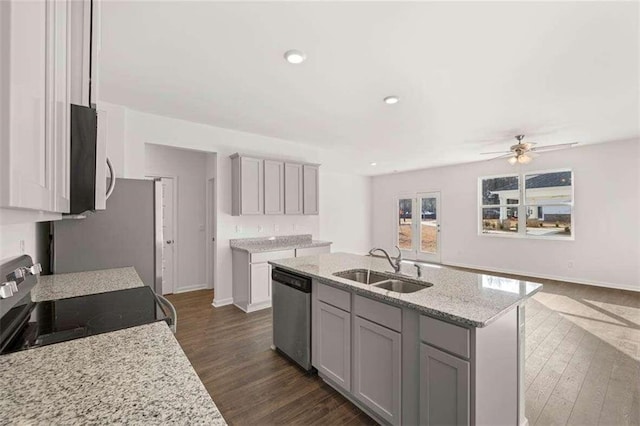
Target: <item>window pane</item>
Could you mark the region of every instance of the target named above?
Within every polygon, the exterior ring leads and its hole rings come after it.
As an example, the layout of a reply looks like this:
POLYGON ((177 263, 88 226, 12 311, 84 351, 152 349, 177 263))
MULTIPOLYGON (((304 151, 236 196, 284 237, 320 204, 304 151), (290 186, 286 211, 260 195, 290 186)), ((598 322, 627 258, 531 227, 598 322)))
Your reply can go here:
POLYGON ((438 236, 437 227, 437 198, 421 198, 421 252, 436 253, 437 251, 437 240, 438 236))
POLYGON ((518 176, 510 176, 508 177, 502 177, 483 179, 482 182, 482 205, 518 204, 519 200, 519 195, 518 176))
POLYGON ((412 216, 413 200, 411 199, 399 199, 399 214, 398 218, 399 222, 398 229, 398 246, 403 250, 411 250, 413 246, 412 242, 413 238, 412 216))
POLYGON ((527 215, 527 229, 526 231, 528 235, 543 236, 562 236, 571 237, 571 225, 572 207, 564 205, 533 205, 526 207, 527 215))
POLYGON ((572 201, 572 172, 567 171, 557 172, 525 175, 525 204, 555 204, 567 202, 568 203, 572 201))
POLYGON ((504 207, 486 208, 482 208, 482 233, 516 233, 518 229, 518 207, 510 207, 502 206, 504 207))

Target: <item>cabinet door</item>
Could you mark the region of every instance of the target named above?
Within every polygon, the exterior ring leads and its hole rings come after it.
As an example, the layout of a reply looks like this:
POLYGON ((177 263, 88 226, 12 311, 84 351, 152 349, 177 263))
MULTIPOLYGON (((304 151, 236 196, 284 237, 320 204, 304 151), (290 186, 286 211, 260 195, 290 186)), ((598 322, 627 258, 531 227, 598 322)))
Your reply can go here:
POLYGON ((250 269, 251 292, 250 297, 250 303, 253 304, 269 301, 271 297, 270 273, 271 269, 269 264, 265 262, 266 263, 261 263, 251 264, 250 269))
POLYGON ((53 11, 53 30, 52 47, 54 55, 53 84, 53 130, 53 138, 54 168, 54 203, 53 208, 55 212, 68 213, 70 206, 70 89, 69 59, 70 31, 68 24, 70 6, 68 0, 57 0, 52 3, 53 11))
POLYGON ((264 162, 260 159, 242 157, 240 160, 240 178, 241 214, 246 215, 259 215, 264 213, 264 203, 263 166, 264 162))
POLYGON ((303 209, 305 215, 314 215, 319 213, 319 167, 311 165, 303 165, 303 209))
POLYGON ((354 374, 353 393, 356 398, 390 424, 401 424, 401 334, 359 317, 355 317, 354 332, 354 374))
POLYGON ((285 214, 303 214, 303 169, 302 165, 298 164, 285 163, 285 214))
POLYGON ((284 163, 270 160, 264 160, 264 213, 276 215, 284 214, 284 163))
POLYGON ((53 3, 42 0, 26 1, 14 1, 0 1, 0 16, 3 23, 0 27, 0 50, 8 55, 0 61, 0 84, 5 90, 0 99, 0 108, 3 118, 0 124, 0 156, 3 160, 3 175, 1 181, 1 206, 51 211, 53 202, 52 162, 50 140, 47 136, 47 116, 50 111, 47 104, 48 77, 47 70, 54 56, 47 50, 47 25, 52 14, 53 3))
POLYGON ((314 358, 318 371, 326 376, 345 390, 349 392, 351 385, 351 314, 322 302, 318 302, 317 321, 317 354, 314 354, 314 358))
POLYGON ((470 368, 468 362, 448 354, 425 344, 421 344, 420 353, 420 396, 419 400, 421 425, 469 425, 470 397, 470 368))

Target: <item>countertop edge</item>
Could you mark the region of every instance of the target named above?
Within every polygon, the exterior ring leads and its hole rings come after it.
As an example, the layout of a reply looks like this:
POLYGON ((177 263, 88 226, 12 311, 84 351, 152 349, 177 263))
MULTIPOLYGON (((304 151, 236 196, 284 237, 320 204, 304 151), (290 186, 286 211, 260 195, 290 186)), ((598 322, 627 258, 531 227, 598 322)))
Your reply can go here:
POLYGON ((231 249, 248 253, 260 253, 287 250, 307 248, 322 247, 328 246, 333 244, 333 242, 327 241, 315 241, 317 242, 305 243, 297 244, 285 245, 278 247, 258 248, 254 249, 245 247, 230 246, 231 249))

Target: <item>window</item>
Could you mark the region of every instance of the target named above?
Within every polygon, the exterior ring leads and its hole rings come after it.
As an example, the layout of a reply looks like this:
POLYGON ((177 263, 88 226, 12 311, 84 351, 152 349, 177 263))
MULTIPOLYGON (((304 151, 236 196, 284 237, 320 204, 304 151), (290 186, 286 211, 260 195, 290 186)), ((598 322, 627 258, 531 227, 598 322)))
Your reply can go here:
POLYGON ((397 245, 405 257, 412 259, 440 262, 440 241, 439 234, 441 213, 439 203, 440 196, 438 192, 430 192, 428 193, 419 193, 401 197, 396 200, 395 208, 397 212, 395 216, 397 233, 396 232, 397 245))
POLYGON ((570 170, 556 171, 528 173, 521 175, 511 175, 481 178, 479 183, 480 217, 480 227, 481 233, 487 235, 506 235, 528 237, 571 239, 573 235, 573 176, 570 170))
POLYGON ((413 203, 413 199, 409 198, 398 199, 398 247, 402 250, 411 250, 413 246, 413 228, 412 223, 413 203))

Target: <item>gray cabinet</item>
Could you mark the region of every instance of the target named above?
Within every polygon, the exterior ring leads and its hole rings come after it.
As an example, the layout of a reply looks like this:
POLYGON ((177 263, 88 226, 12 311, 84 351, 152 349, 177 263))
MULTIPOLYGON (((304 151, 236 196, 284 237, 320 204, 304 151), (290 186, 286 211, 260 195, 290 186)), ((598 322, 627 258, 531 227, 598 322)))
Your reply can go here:
POLYGON ((241 157, 236 154, 232 157, 232 215, 260 215, 264 213, 264 160, 250 157, 241 157))
POLYGON ((319 372, 346 391, 351 390, 351 314, 318 300, 317 305, 317 323, 314 328, 317 334, 317 352, 314 356, 314 361, 319 372))
POLYGON ((284 214, 285 202, 285 166, 283 162, 270 160, 264 160, 264 213, 268 215, 280 215, 284 214))
POLYGON ((250 305, 257 305, 270 302, 271 298, 271 266, 266 262, 261 263, 253 263, 250 267, 250 305))
POLYGON ((305 215, 317 215, 319 212, 319 167, 315 165, 303 165, 303 211, 305 215))
POLYGON ((420 347, 420 394, 419 405, 421 425, 468 425, 470 409, 470 363, 426 344, 422 343, 420 347))
POLYGON ((285 169, 285 214, 290 215, 296 215, 303 214, 303 167, 301 164, 285 163, 284 167, 285 169))
POLYGON ((356 398, 388 423, 393 424, 401 424, 401 334, 362 318, 356 316, 354 319, 353 394, 356 398))

